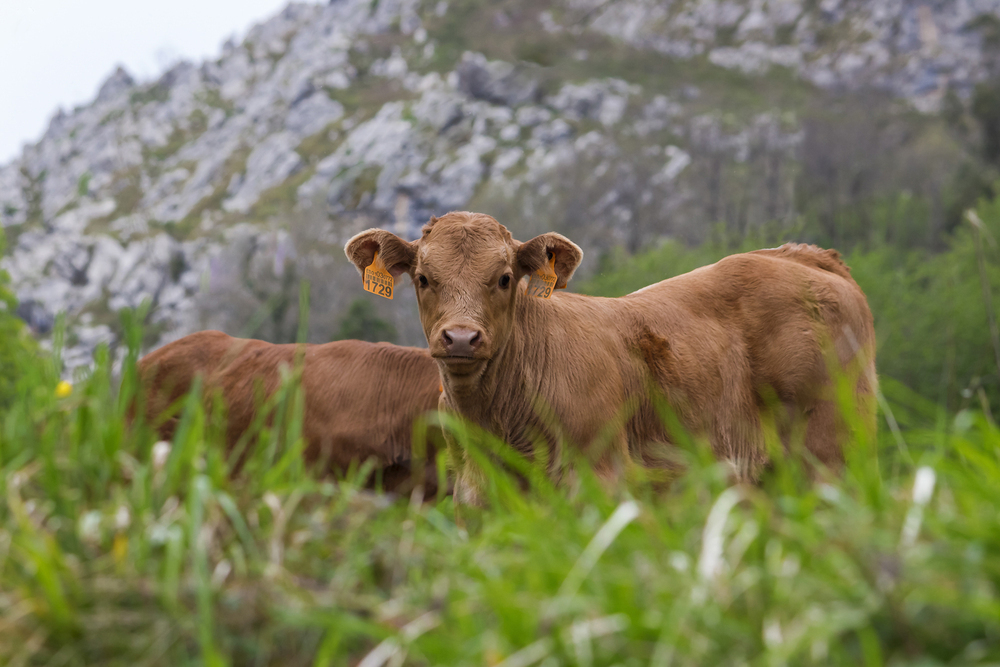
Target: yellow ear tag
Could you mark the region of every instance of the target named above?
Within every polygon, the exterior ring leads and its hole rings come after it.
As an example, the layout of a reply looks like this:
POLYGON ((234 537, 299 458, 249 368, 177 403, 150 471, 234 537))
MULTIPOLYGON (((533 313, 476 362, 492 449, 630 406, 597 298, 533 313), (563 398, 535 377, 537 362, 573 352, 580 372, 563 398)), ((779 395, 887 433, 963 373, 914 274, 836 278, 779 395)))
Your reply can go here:
POLYGON ((551 297, 553 291, 557 280, 557 276, 554 267, 555 258, 553 254, 547 266, 544 266, 535 271, 530 277, 527 289, 527 295, 547 299, 551 297))
POLYGON ((382 296, 391 300, 393 297, 394 278, 385 267, 376 252, 372 262, 369 266, 365 268, 363 285, 365 290, 374 294, 382 296))

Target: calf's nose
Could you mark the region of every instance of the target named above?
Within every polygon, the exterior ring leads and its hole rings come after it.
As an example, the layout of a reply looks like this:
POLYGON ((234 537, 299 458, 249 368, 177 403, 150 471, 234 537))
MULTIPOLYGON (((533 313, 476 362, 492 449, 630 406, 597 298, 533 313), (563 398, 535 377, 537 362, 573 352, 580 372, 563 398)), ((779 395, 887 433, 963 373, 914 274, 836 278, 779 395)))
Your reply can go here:
POLYGON ((442 341, 446 351, 449 356, 463 357, 473 357, 476 349, 480 346, 482 339, 481 333, 475 330, 464 328, 455 328, 442 331, 442 341))

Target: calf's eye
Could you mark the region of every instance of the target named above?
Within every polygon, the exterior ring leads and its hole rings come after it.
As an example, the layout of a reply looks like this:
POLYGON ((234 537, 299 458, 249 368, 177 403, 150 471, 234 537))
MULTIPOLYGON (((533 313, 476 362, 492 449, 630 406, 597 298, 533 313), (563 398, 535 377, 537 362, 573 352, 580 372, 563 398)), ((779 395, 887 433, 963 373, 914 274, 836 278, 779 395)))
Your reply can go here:
POLYGON ((428 282, 427 278, 423 275, 419 275, 418 278, 418 282, 420 287, 423 288, 428 286, 428 282))
POLYGON ((511 276, 509 274, 505 274, 500 278, 499 282, 499 286, 502 290, 508 288, 511 280, 511 276))

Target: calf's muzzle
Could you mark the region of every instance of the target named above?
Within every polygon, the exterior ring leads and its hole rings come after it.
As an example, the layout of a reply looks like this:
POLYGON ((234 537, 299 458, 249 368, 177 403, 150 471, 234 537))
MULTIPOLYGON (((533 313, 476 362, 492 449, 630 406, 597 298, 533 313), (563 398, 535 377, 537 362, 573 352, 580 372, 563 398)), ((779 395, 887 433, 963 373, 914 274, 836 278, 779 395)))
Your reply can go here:
POLYGON ((462 327, 454 328, 442 330, 441 339, 447 356, 452 357, 464 357, 473 358, 477 349, 480 347, 483 338, 480 331, 462 327))

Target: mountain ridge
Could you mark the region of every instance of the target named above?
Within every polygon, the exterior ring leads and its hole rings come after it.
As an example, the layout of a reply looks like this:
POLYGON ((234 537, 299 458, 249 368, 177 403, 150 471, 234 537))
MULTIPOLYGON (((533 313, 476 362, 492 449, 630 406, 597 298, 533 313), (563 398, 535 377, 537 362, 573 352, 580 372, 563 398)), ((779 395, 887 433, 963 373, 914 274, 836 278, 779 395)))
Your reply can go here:
POLYGON ((344 266, 309 254, 316 246, 333 247, 360 228, 378 224, 412 236, 430 215, 465 207, 485 208, 531 232, 536 225, 572 230, 586 248, 622 245, 634 250, 664 235, 698 240, 717 219, 741 228, 796 217, 794 177, 804 139, 801 112, 817 90, 857 87, 885 90, 905 105, 926 113, 937 111, 951 95, 961 99, 992 72, 999 0, 964 0, 960 2, 751 0, 746 2, 672 2, 568 0, 561 2, 421 2, 417 0, 336 0, 325 6, 293 4, 250 30, 242 42, 229 41, 216 60, 178 64, 152 82, 138 82, 119 68, 103 83, 93 102, 53 117, 42 138, 0 169, 0 212, 12 246, 4 264, 22 303, 20 314, 43 336, 59 311, 66 313, 75 333, 64 357, 68 368, 85 365, 96 344, 116 340, 114 311, 152 300, 149 324, 162 341, 216 323, 202 296, 215 284, 235 281, 231 248, 247 246, 278 280, 293 259, 346 280, 344 266), (306 238, 294 239, 305 209, 322 211, 306 238))

